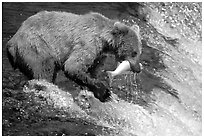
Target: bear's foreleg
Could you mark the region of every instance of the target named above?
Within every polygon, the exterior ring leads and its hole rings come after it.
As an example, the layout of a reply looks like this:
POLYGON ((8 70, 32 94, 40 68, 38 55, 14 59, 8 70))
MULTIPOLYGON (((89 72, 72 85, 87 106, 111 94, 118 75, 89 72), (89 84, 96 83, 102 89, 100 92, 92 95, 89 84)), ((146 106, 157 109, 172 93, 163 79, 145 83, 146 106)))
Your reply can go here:
POLYGON ((89 74, 86 72, 88 67, 92 64, 94 59, 95 59, 95 55, 89 51, 85 50, 78 50, 74 52, 73 52, 65 62, 64 65, 64 71, 66 76, 77 83, 78 84, 82 86, 86 86, 87 87, 93 92, 95 97, 97 98, 102 102, 103 102, 107 101, 110 97, 110 92, 108 88, 104 85, 104 83, 97 79, 93 78, 91 78, 89 74))

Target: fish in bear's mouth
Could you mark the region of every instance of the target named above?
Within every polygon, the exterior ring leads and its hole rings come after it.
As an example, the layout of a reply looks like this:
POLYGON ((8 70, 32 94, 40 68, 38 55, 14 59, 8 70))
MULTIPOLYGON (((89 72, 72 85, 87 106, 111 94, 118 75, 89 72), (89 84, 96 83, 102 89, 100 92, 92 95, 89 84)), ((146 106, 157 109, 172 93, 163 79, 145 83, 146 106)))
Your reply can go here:
POLYGON ((110 78, 114 78, 116 76, 121 74, 125 74, 126 72, 131 71, 138 73, 143 69, 143 67, 141 63, 137 64, 140 66, 136 68, 140 68, 136 70, 137 71, 133 70, 132 64, 131 66, 131 61, 126 60, 124 61, 118 65, 118 67, 113 71, 107 71, 108 74, 110 78))

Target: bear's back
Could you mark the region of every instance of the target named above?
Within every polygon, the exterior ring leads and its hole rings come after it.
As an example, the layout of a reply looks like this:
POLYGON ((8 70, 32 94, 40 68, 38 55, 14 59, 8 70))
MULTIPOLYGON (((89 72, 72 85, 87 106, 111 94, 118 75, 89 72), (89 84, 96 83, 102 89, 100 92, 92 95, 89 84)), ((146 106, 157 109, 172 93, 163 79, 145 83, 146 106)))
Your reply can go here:
MULTIPOLYGON (((82 15, 80 15, 72 13, 55 11, 42 11, 30 17, 25 21, 23 23, 19 31, 20 32, 37 31, 41 31, 43 32, 48 31, 55 33, 60 33, 64 32, 68 34, 70 33, 79 32, 84 35, 85 34, 87 34, 87 31, 90 30, 90 32, 98 33, 105 28, 105 29, 110 30, 113 28, 114 22, 115 21, 111 20, 104 16, 98 13, 93 12, 82 15)), ((76 34, 79 35, 81 34, 76 34)))
POLYGON ((41 29, 38 27, 45 27, 56 28, 56 26, 58 26, 57 28, 59 28, 60 25, 66 24, 70 22, 71 24, 72 22, 74 23, 79 17, 80 16, 72 13, 62 12, 50 11, 52 12, 46 11, 42 11, 30 17, 26 20, 24 21, 21 28, 25 28, 23 29, 30 28, 35 28, 37 30, 41 29))
POLYGON ((79 44, 83 44, 84 48, 92 46, 93 47, 100 47, 95 49, 101 49, 102 45, 95 45, 97 39, 98 43, 101 41, 101 38, 105 38, 107 40, 111 41, 112 37, 110 33, 114 25, 114 21, 109 19, 98 13, 88 13, 83 15, 79 15, 71 13, 66 12, 46 11, 42 11, 30 17, 25 21, 23 23, 19 30, 9 42, 10 45, 15 45, 19 47, 23 50, 25 48, 31 48, 35 47, 35 50, 39 53, 50 53, 47 55, 52 55, 56 57, 62 57, 65 53, 69 53, 69 52, 75 45, 79 44))

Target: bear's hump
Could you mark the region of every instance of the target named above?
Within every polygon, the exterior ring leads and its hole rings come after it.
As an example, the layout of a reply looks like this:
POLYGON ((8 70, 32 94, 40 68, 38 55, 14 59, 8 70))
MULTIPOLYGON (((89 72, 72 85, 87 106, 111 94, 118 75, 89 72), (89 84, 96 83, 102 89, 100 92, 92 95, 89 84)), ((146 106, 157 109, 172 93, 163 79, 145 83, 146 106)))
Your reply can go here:
POLYGON ((90 20, 93 20, 99 28, 105 28, 103 27, 108 28, 112 28, 114 25, 115 21, 110 19, 99 13, 95 12, 90 12, 88 13, 84 15, 82 15, 86 17, 90 20))

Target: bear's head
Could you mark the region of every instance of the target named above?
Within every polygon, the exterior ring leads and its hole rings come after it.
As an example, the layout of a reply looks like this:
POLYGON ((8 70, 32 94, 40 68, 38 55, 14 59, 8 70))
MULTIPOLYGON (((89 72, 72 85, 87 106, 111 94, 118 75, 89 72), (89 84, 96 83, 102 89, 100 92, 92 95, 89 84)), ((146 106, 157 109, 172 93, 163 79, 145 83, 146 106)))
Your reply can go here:
POLYGON ((114 47, 117 59, 119 59, 120 62, 125 60, 129 61, 130 65, 132 71, 135 72, 139 73, 141 70, 141 64, 139 63, 141 52, 142 54, 142 46, 140 37, 139 32, 139 27, 136 25, 129 27, 122 23, 118 22, 116 22, 112 31, 113 32, 111 32, 114 38, 114 47))

